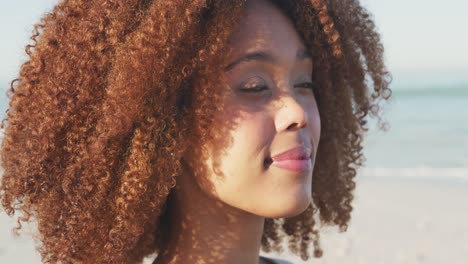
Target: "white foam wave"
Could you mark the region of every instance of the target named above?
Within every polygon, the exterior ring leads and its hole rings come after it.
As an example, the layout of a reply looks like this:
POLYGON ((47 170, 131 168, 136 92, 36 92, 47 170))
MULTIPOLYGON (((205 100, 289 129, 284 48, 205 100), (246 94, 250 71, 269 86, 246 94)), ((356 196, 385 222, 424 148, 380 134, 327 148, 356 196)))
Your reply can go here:
POLYGON ((468 167, 448 168, 419 167, 401 168, 385 168, 381 167, 369 168, 365 167, 358 170, 358 176, 373 177, 392 177, 415 178, 425 178, 448 179, 455 179, 468 180, 468 167))

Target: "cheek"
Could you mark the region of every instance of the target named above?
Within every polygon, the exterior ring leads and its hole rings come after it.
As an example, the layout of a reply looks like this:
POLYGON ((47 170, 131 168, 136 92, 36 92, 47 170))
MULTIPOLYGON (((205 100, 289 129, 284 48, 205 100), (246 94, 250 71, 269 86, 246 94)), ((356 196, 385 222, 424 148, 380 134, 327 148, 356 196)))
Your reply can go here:
POLYGON ((252 211, 258 206, 257 202, 252 202, 259 200, 259 191, 264 187, 267 180, 267 174, 264 168, 264 159, 274 136, 274 130, 273 123, 265 114, 257 113, 244 114, 238 121, 236 126, 229 133, 229 144, 220 158, 221 171, 225 179, 217 177, 215 170, 212 172, 215 187, 218 198, 229 205, 248 211, 252 211))
POLYGON ((259 165, 263 164, 265 154, 269 148, 274 135, 275 130, 272 122, 265 113, 255 113, 253 114, 244 114, 239 121, 237 127, 231 131, 232 144, 229 149, 229 160, 227 164, 230 169, 238 171, 241 169, 244 170, 250 170, 254 173, 263 168, 259 165))
POLYGON ((312 113, 312 118, 311 123, 314 130, 314 134, 317 135, 318 139, 320 137, 321 127, 321 119, 320 114, 318 109, 314 109, 316 110, 312 113))
MULTIPOLYGON (((222 173, 221 177, 226 179, 220 180, 214 179, 219 188, 232 190, 236 189, 250 188, 255 186, 255 182, 261 180, 264 170, 263 163, 265 158, 265 154, 269 148, 275 131, 272 123, 265 114, 259 112, 254 113, 245 113, 239 116, 236 121, 234 126, 227 133, 227 144, 224 149, 219 151, 220 156, 212 155, 212 159, 218 159, 219 168, 222 173)), ((215 177, 221 175, 216 175, 216 170, 211 163, 212 173, 215 177)))
POLYGON ((308 119, 311 136, 312 139, 314 144, 314 147, 317 147, 320 138, 321 128, 321 119, 319 110, 317 104, 315 100, 312 101, 314 102, 308 102, 308 106, 306 109, 308 115, 308 119))

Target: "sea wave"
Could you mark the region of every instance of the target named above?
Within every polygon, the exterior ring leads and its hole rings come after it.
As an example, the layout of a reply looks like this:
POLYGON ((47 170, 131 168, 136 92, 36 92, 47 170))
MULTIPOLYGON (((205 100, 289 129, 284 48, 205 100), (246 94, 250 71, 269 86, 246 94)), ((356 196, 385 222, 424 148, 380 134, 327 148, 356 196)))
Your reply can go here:
POLYGON ((424 178, 439 179, 457 179, 464 180, 468 181, 468 167, 444 168, 425 167, 395 168, 374 167, 372 168, 366 167, 358 170, 358 176, 373 177, 394 177, 413 178, 426 179, 424 178))
POLYGON ((459 96, 464 97, 468 96, 468 84, 461 84, 457 85, 447 85, 427 86, 406 88, 402 87, 393 89, 394 94, 399 97, 419 97, 423 96, 448 97, 457 97, 459 96))

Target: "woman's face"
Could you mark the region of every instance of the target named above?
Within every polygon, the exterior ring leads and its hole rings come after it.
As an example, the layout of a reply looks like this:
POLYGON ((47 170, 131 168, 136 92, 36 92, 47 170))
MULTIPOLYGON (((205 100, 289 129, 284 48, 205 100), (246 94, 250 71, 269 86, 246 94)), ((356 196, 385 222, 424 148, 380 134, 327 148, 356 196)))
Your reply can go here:
POLYGON ((306 50, 305 46, 290 20, 266 0, 249 1, 243 22, 230 41, 231 51, 228 55, 224 75, 226 93, 224 99, 223 111, 215 118, 213 129, 221 134, 216 137, 229 138, 221 145, 214 139, 210 145, 207 158, 203 161, 207 167, 207 176, 212 188, 210 192, 225 203, 231 206, 260 216, 273 218, 294 216, 304 211, 311 202, 312 172, 320 136, 320 117, 313 91, 309 84, 312 80, 313 63, 306 50), (272 161, 272 157, 288 150, 301 146, 309 158, 301 156, 289 156, 283 161, 272 161))

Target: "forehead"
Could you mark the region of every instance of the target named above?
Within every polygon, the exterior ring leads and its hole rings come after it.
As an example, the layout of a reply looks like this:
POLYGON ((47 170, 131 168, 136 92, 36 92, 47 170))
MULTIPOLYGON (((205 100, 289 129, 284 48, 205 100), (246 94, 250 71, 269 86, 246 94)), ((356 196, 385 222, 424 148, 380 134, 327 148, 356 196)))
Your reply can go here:
POLYGON ((290 52, 292 57, 297 50, 305 47, 299 35, 294 26, 293 22, 279 9, 267 0, 252 0, 247 2, 246 8, 239 26, 238 30, 234 32, 230 40, 229 45, 232 51, 232 55, 260 49, 270 50, 274 53, 277 52, 284 53, 290 52))

